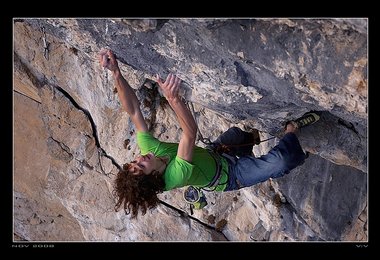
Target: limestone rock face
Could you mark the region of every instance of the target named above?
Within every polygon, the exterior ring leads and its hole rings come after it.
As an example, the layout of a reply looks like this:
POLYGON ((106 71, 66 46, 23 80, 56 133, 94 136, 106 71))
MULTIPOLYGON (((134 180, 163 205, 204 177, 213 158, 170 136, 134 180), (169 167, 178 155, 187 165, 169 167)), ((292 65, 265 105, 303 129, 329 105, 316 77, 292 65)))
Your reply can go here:
POLYGON ((368 93, 367 78, 367 19, 87 19, 14 19, 14 240, 43 241, 336 241, 367 241, 367 142, 368 93), (121 165, 132 160, 139 152, 135 139, 135 129, 128 116, 122 109, 113 85, 112 75, 103 70, 98 63, 97 54, 103 46, 112 49, 116 55, 123 74, 135 91, 141 103, 141 109, 153 134, 162 141, 179 141, 181 132, 174 113, 166 103, 153 80, 157 72, 164 78, 171 71, 183 79, 183 96, 194 104, 195 115, 201 135, 213 139, 233 125, 248 131, 253 128, 260 129, 262 140, 274 136, 278 137, 254 147, 255 156, 264 154, 279 141, 284 121, 294 119, 311 110, 320 112, 321 120, 311 127, 301 129, 299 136, 303 149, 310 151, 310 157, 304 164, 286 176, 233 192, 207 193, 208 206, 192 215, 182 197, 183 188, 160 194, 162 204, 137 219, 132 219, 123 212, 114 212, 115 199, 112 194, 114 177, 121 165))

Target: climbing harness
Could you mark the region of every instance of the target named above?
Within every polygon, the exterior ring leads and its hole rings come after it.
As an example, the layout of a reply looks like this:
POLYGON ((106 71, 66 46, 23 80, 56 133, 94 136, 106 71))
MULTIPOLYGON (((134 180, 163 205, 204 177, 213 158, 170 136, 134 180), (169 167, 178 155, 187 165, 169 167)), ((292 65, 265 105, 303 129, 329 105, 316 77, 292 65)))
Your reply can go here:
MULTIPOLYGON (((205 138, 202 134, 197 124, 198 140, 202 142, 205 146, 207 150, 215 162, 216 167, 215 174, 211 181, 207 185, 202 187, 188 186, 184 191, 183 196, 185 201, 189 203, 191 215, 193 214, 193 209, 203 209, 208 203, 205 195, 202 191, 214 191, 218 185, 226 184, 220 182, 222 175, 222 157, 234 162, 236 159, 236 157, 228 154, 231 148, 236 147, 248 146, 253 145, 257 145, 263 142, 276 138, 276 136, 274 136, 264 140, 260 140, 259 131, 254 128, 254 141, 250 143, 231 145, 220 144, 212 142, 209 138, 205 138)), ((193 116, 195 120, 196 120, 194 107, 192 101, 186 101, 187 105, 193 116)))

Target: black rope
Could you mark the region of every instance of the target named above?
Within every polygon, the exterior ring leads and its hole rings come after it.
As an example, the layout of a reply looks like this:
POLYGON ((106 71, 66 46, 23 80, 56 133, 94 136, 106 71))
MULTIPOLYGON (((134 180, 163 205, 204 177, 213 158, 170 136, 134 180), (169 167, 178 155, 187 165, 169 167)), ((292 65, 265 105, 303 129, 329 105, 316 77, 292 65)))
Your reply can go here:
MULTIPOLYGON (((197 131, 199 136, 198 139, 200 141, 207 146, 211 145, 213 143, 209 138, 205 138, 202 134, 199 128, 198 123, 199 122, 196 122, 197 131)), ((191 101, 187 101, 187 105, 194 117, 195 121, 197 121, 193 104, 191 101)), ((252 142, 254 143, 250 143, 235 145, 227 145, 225 146, 231 147, 246 146, 251 145, 255 145, 256 143, 252 142)), ((264 140, 260 140, 260 143, 268 141, 273 139, 277 137, 275 136, 273 136, 264 140)))

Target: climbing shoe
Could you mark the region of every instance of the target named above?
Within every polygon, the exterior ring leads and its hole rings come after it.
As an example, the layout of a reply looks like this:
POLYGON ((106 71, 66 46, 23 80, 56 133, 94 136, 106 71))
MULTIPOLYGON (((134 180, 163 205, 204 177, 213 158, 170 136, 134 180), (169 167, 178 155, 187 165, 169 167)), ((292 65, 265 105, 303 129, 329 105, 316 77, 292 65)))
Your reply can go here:
POLYGON ((300 128, 313 124, 319 120, 320 118, 320 116, 315 113, 311 112, 308 112, 301 117, 293 121, 296 123, 296 127, 299 128, 300 128))

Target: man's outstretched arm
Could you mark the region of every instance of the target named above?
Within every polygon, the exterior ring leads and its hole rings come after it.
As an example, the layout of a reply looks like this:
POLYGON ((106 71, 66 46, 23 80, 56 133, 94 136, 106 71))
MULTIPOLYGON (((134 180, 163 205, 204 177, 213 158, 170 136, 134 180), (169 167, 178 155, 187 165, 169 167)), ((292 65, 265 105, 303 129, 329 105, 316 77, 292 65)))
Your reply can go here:
POLYGON ((194 119, 193 115, 183 101, 178 95, 181 80, 177 77, 175 75, 169 74, 165 82, 162 81, 157 74, 156 80, 159 85, 163 91, 166 98, 176 114, 181 127, 183 131, 180 140, 177 153, 177 156, 189 162, 193 161, 192 160, 194 147, 196 138, 197 130, 197 126, 194 119))
POLYGON ((102 66, 110 70, 113 74, 114 79, 119 98, 123 108, 130 116, 132 121, 139 132, 144 132, 149 131, 145 121, 140 109, 140 104, 133 90, 125 79, 122 75, 120 70, 115 56, 111 50, 102 50, 99 55, 99 59, 102 66))

